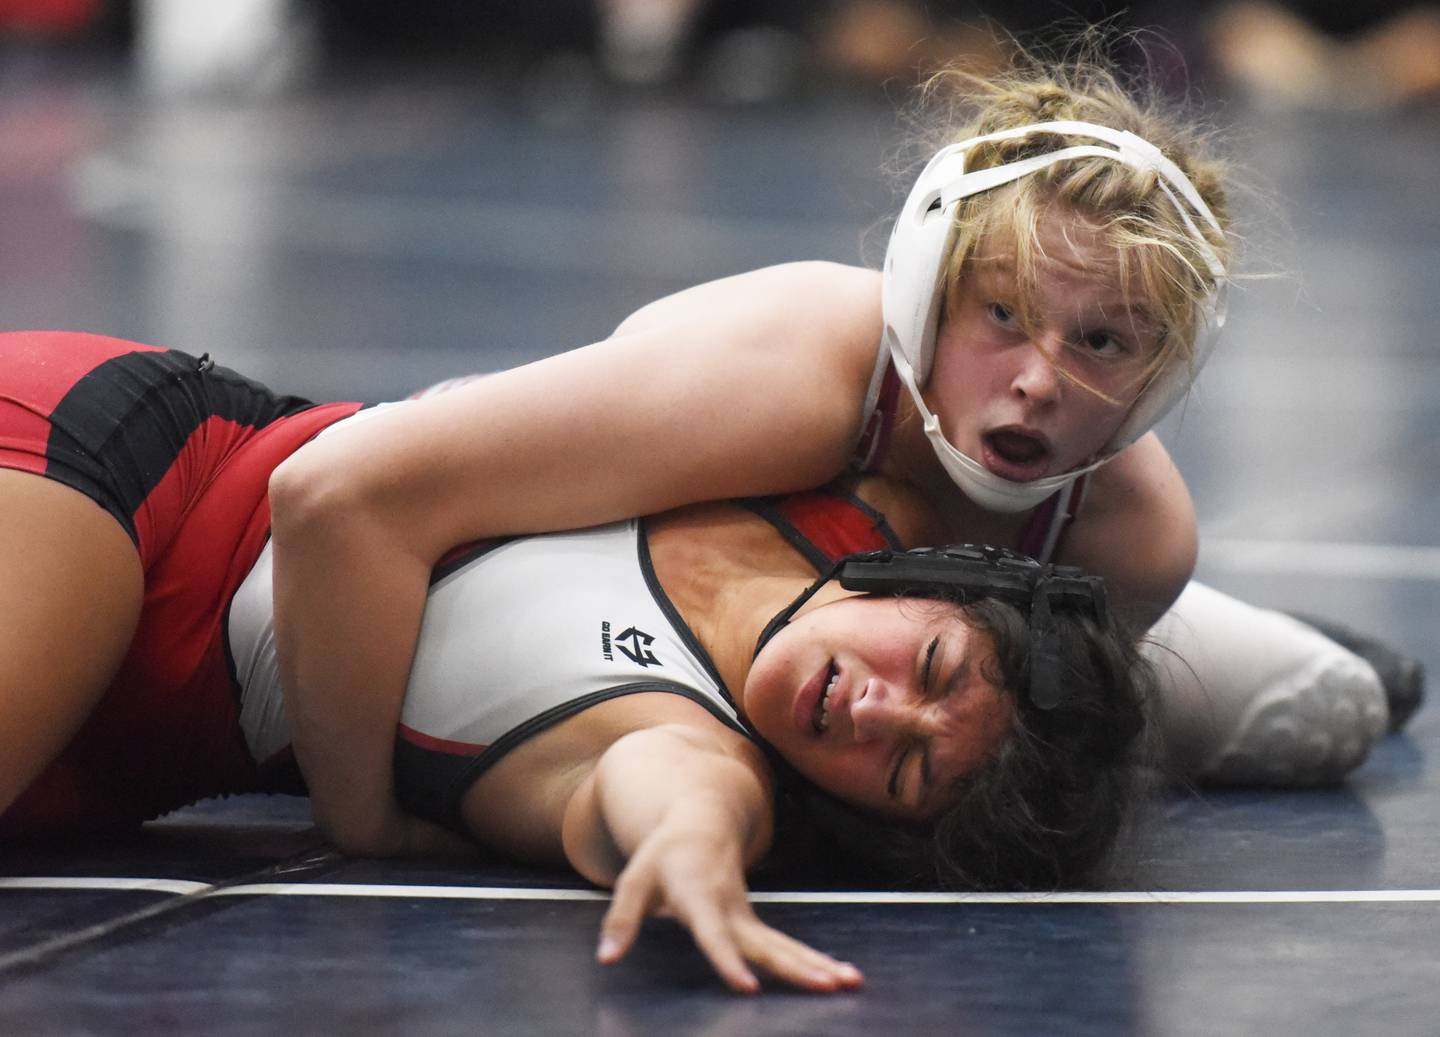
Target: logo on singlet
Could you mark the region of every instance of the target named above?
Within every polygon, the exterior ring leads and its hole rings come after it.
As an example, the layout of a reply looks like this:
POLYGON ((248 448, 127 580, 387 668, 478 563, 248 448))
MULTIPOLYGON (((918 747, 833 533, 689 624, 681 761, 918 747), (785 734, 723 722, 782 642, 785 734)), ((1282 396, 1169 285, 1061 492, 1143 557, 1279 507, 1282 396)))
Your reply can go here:
POLYGON ((614 646, 629 659, 643 667, 651 665, 661 665, 658 659, 647 647, 654 642, 654 637, 632 626, 614 637, 614 646))

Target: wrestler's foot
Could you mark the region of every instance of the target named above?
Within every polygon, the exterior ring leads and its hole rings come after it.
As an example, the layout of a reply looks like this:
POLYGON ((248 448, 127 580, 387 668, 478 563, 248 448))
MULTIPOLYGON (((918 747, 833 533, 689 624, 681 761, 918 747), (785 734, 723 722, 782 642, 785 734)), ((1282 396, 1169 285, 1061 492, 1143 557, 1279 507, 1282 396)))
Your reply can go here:
POLYGON ((1389 709, 1389 731, 1393 733, 1401 730, 1423 702, 1425 677, 1423 664, 1417 659, 1405 655, 1376 638, 1359 632, 1340 623, 1305 614, 1294 613, 1293 617, 1310 626, 1367 662, 1374 668, 1384 689, 1389 709))
POLYGON ((1198 770, 1200 779, 1229 784, 1295 787, 1336 783, 1361 763, 1386 728, 1385 696, 1371 667, 1355 656, 1338 653, 1272 686, 1250 703, 1225 746, 1198 770))

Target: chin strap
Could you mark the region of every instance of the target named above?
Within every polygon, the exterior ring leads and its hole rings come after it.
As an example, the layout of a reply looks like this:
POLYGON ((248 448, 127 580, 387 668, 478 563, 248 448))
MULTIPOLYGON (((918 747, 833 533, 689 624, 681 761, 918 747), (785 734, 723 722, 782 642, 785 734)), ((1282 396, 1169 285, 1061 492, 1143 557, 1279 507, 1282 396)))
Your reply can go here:
POLYGON ((921 418, 923 431, 941 465, 952 481, 973 501, 989 512, 1014 513, 1033 508, 1074 481, 1109 460, 1114 453, 1107 453, 1091 463, 1070 471, 1025 482, 1009 480, 994 474, 950 443, 945 437, 938 418, 928 407, 915 380, 915 372, 896 342, 891 338, 892 362, 902 383, 907 389, 921 418))

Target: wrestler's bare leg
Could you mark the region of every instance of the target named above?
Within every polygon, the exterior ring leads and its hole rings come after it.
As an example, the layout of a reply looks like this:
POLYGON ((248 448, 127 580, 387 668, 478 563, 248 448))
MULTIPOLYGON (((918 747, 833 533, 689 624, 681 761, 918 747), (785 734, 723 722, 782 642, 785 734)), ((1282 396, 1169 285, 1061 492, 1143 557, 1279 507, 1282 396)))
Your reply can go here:
POLYGON ((30 473, 0 468, 0 812, 4 811, 70 740, 103 693, 123 659, 137 625, 143 597, 143 573, 137 550, 119 523, 86 496, 58 482, 30 473))

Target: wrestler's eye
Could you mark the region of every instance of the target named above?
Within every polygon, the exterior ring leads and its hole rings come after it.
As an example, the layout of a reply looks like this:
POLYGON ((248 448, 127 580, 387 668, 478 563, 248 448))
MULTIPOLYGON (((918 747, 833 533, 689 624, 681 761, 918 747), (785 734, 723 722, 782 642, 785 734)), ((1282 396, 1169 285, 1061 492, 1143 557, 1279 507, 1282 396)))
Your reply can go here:
POLYGON ((910 781, 904 786, 912 793, 906 798, 914 805, 919 805, 923 800, 928 783, 928 763, 926 755, 927 750, 923 742, 913 742, 898 754, 888 782, 888 794, 891 800, 900 800, 902 780, 907 770, 911 772, 910 781))
POLYGON ((921 760, 923 749, 918 743, 909 743, 897 755, 889 777, 887 791, 890 798, 895 801, 900 798, 902 777, 907 769, 915 769, 914 765, 921 760))
POLYGON ((930 643, 925 652, 920 681, 921 696, 928 701, 932 696, 932 691, 935 657, 940 644, 940 639, 937 635, 930 643))
POLYGON ((990 302, 987 308, 989 315, 996 323, 1008 328, 1015 324, 1016 316, 1013 308, 1001 302, 990 302))
POLYGON ((1116 358, 1129 355, 1132 351, 1128 342, 1120 336, 1106 329, 1095 329, 1082 334, 1078 343, 1078 348, 1089 355, 1105 358, 1116 358))

